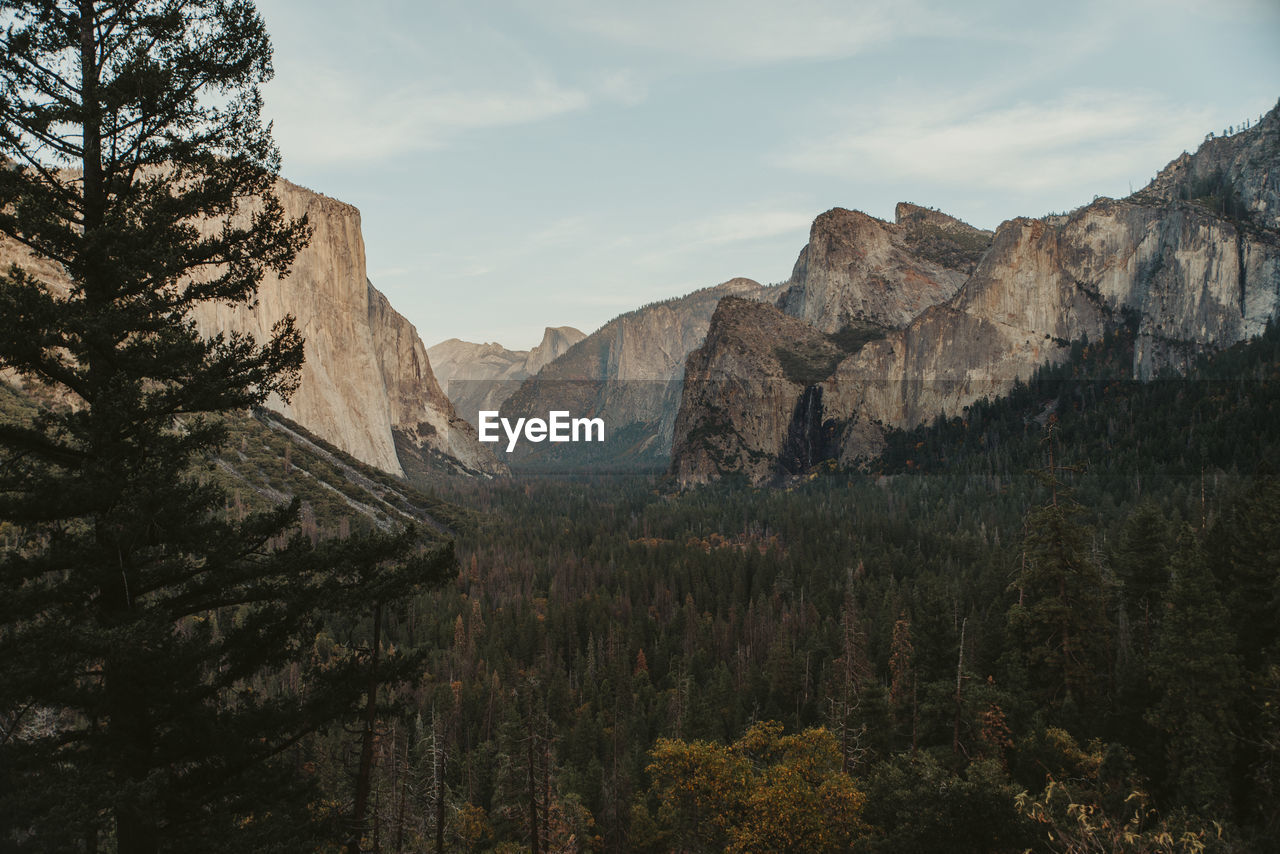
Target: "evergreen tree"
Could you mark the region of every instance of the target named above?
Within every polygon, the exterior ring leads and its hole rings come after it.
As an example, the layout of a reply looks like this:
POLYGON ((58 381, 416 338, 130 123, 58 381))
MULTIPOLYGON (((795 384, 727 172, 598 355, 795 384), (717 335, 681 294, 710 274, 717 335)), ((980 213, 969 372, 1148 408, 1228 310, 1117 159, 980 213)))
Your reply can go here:
POLYGON ((1184 526, 1172 567, 1173 580, 1151 668, 1153 684, 1160 698, 1147 715, 1147 721, 1163 735, 1168 766, 1166 776, 1179 802, 1209 817, 1225 817, 1229 803, 1233 744, 1231 708, 1241 689, 1239 660, 1233 653, 1228 614, 1220 599, 1199 542, 1189 527, 1184 526))
POLYGON ((1008 611, 1007 622, 1011 636, 1023 656, 1027 675, 1040 700, 1070 718, 1098 700, 1108 669, 1107 645, 1109 635, 1103 574, 1092 553, 1092 530, 1083 520, 1084 508, 1074 500, 1069 489, 1058 479, 1051 452, 1048 470, 1035 473, 1050 490, 1050 500, 1027 515, 1022 566, 1012 585, 1019 599, 1008 611))
POLYGON ((290 395, 297 385, 303 344, 289 317, 281 319, 271 340, 199 335, 189 313, 200 302, 250 306, 264 274, 284 274, 307 236, 306 222, 287 219, 272 191, 279 158, 260 115, 259 85, 271 76, 270 45, 260 17, 247 0, 2 0, 0 9, 0 232, 25 250, 0 279, 0 364, 54 400, 34 421, 0 423, 0 518, 15 526, 0 566, 0 713, 11 723, 0 746, 0 842, 32 850, 202 851, 311 849, 315 809, 288 752, 310 732, 352 711, 365 684, 379 684, 358 656, 308 668, 306 654, 325 610, 346 604, 367 614, 372 595, 385 602, 449 565, 449 553, 393 565, 415 549, 416 535, 365 537, 316 547, 300 536, 281 546, 298 508, 283 508, 233 521, 220 514, 224 496, 202 473, 227 436, 217 415, 290 395), (288 681, 277 676, 286 663, 302 670, 288 681))
POLYGON ((1238 638, 1237 649, 1249 670, 1261 670, 1266 662, 1277 661, 1277 642, 1280 638, 1280 477, 1266 469, 1254 477, 1247 493, 1236 500, 1210 533, 1208 548, 1219 582, 1226 593, 1225 602, 1238 638))
POLYGON ((1167 523, 1154 504, 1147 502, 1142 505, 1126 520, 1115 556, 1114 564, 1118 578, 1123 585, 1123 597, 1132 632, 1136 635, 1137 647, 1144 655, 1149 648, 1159 615, 1157 607, 1168 582, 1168 548, 1167 523))

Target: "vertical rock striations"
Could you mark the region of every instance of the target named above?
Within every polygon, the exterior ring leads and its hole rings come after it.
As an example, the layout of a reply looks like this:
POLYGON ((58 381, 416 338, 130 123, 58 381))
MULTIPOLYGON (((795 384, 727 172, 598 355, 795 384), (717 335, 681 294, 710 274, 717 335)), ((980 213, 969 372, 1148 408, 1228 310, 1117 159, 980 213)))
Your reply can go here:
POLYGON ((698 400, 698 405, 681 406, 675 422, 672 455, 674 473, 683 482, 702 481, 704 473, 740 473, 755 481, 767 480, 776 471, 780 453, 791 440, 792 459, 782 461, 797 470, 812 462, 816 447, 825 449, 825 440, 804 417, 808 401, 801 401, 807 387, 828 375, 841 356, 841 350, 822 332, 766 303, 727 296, 718 302, 705 342, 687 358, 684 382, 684 400, 698 400))
POLYGON ((818 386, 840 363, 892 330, 902 328, 923 311, 954 296, 992 241, 993 235, 939 212, 908 203, 899 203, 894 224, 854 211, 837 208, 818 216, 777 305, 753 308, 725 302, 712 319, 705 343, 689 360, 673 442, 672 469, 682 484, 704 482, 727 473, 744 473, 757 483, 780 473, 797 473, 840 452, 836 442, 845 428, 826 415, 825 388, 818 386))
POLYGON ((363 462, 398 475, 403 474, 391 433, 391 422, 369 321, 365 254, 358 209, 280 179, 275 189, 288 217, 307 216, 313 231, 309 244, 297 255, 289 276, 283 280, 268 273, 259 288, 256 304, 233 306, 204 303, 193 314, 200 332, 206 336, 224 332, 251 333, 259 342, 268 338, 274 322, 291 313, 305 341, 305 359, 300 386, 288 404, 274 397, 267 405, 363 462))
POLYGON ((413 327, 368 282, 359 210, 344 203, 280 180, 275 188, 288 217, 306 216, 314 232, 308 245, 298 255, 287 279, 268 276, 261 285, 255 306, 201 305, 194 317, 203 334, 234 331, 250 333, 263 341, 278 318, 292 314, 306 342, 301 385, 289 403, 273 398, 267 405, 359 460, 396 475, 405 475, 404 453, 434 461, 444 470, 493 475, 505 470, 455 412, 435 381, 424 346, 413 327))
POLYGON ((587 335, 574 327, 562 326, 560 327, 547 327, 541 342, 529 351, 524 367, 527 376, 535 375, 544 367, 566 352, 575 344, 584 339, 587 335))
POLYGON ((409 474, 422 467, 456 471, 460 473, 491 475, 504 473, 506 469, 478 440, 475 427, 458 415, 433 374, 427 351, 415 328, 391 306, 386 297, 369 284, 369 325, 385 392, 392 434, 401 464, 409 474))

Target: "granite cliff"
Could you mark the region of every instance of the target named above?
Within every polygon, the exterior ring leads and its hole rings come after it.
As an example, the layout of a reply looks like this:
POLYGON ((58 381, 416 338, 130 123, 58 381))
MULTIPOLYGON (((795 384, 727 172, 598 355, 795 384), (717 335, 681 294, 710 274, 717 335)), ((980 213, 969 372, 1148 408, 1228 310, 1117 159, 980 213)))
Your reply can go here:
POLYGON ((434 345, 427 350, 436 379, 449 397, 458 413, 474 426, 477 422, 477 413, 481 410, 497 410, 525 379, 535 374, 587 335, 572 326, 546 327, 541 342, 530 350, 510 350, 496 343, 475 343, 452 338, 434 345))
POLYGON ((737 472, 757 482, 771 477, 779 463, 778 454, 786 447, 790 428, 809 384, 829 373, 841 356, 841 349, 820 331, 767 303, 727 296, 718 303, 705 341, 686 360, 684 389, 697 390, 698 406, 680 406, 675 422, 672 453, 673 471, 681 481, 695 480, 702 471, 737 472))
MULTIPOLYGON (((407 454, 437 470, 489 475, 507 470, 477 439, 473 428, 457 416, 433 377, 425 349, 412 325, 368 282, 358 209, 280 179, 275 189, 288 217, 307 216, 313 232, 309 245, 299 253, 287 278, 265 277, 254 305, 201 304, 192 317, 201 333, 243 332, 265 341, 277 319, 291 313, 305 339, 305 357, 300 386, 288 403, 273 396, 267 406, 358 460, 400 477, 407 471, 401 457, 407 454)), ((37 265, 33 268, 51 288, 67 287, 65 273, 50 264, 37 265)), ((0 246, 0 258, 30 264, 30 258, 19 248, 10 244, 0 246)))
MULTIPOLYGON (((759 385, 769 366, 733 360, 728 353, 744 344, 734 324, 713 322, 706 345, 714 350, 689 361, 690 375, 681 404, 680 425, 698 425, 715 413, 731 443, 709 452, 705 437, 693 433, 676 439, 671 471, 685 484, 702 482, 740 471, 758 482, 830 459, 853 466, 877 453, 884 427, 913 426, 942 413, 954 414, 981 397, 999 396, 1041 364, 1063 360, 1072 341, 1096 338, 1124 323, 1134 330, 1137 343, 1130 376, 1146 379, 1163 367, 1183 367, 1198 353, 1257 335, 1280 311, 1280 111, 1277 107, 1253 130, 1207 141, 1196 154, 1179 156, 1147 187, 1122 201, 1102 198, 1067 215, 1005 221, 956 294, 920 311, 910 322, 856 348, 798 394, 786 433, 773 424, 781 404, 740 399, 728 408, 721 387, 759 385), (754 462, 748 467, 738 462, 749 452, 754 462)), ((819 300, 822 310, 798 309, 784 298, 781 302, 819 331, 838 330, 849 316, 849 300, 819 300)), ((864 279, 878 288, 866 302, 869 307, 894 295, 871 270, 864 279)), ((882 249, 881 228, 858 221, 858 229, 882 249)))

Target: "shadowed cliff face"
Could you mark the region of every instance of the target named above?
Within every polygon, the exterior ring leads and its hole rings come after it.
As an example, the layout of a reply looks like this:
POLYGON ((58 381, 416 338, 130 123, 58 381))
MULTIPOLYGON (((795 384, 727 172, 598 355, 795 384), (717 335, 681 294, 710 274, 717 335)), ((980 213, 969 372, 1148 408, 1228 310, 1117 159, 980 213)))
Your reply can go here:
POLYGON ((401 464, 408 470, 410 466, 406 456, 415 456, 418 463, 463 473, 494 475, 505 473, 506 469, 478 440, 474 426, 458 415, 433 375, 426 348, 412 325, 392 308, 388 299, 369 284, 369 324, 384 388, 393 437, 401 464))
POLYGON ((941 213, 903 202, 897 206, 896 223, 887 223, 862 213, 836 208, 819 216, 777 306, 752 306, 725 299, 713 315, 704 345, 688 360, 681 404, 674 428, 672 469, 682 483, 704 482, 727 473, 741 473, 760 483, 780 472, 797 473, 838 454, 845 423, 831 419, 820 382, 830 376, 838 364, 890 331, 904 326, 922 311, 954 296, 992 241, 992 235, 941 213))
MULTIPOLYGON (((742 471, 758 481, 795 469, 798 448, 819 449, 848 466, 878 454, 884 426, 914 426, 943 413, 952 415, 979 398, 1007 393, 1017 378, 1027 379, 1039 364, 1064 360, 1074 339, 1099 337, 1125 323, 1137 332, 1132 376, 1146 379, 1165 366, 1180 368, 1205 349, 1224 346, 1258 334, 1280 311, 1280 111, 1274 109, 1258 127, 1230 138, 1209 141, 1199 152, 1176 159, 1145 189, 1124 200, 1100 199, 1070 215, 1006 221, 955 296, 921 311, 911 321, 843 358, 817 385, 822 394, 796 395, 793 421, 780 442, 752 444, 752 466, 711 467, 694 452, 692 442, 677 436, 672 471, 685 483, 703 482, 727 471, 742 471)), ((771 400, 756 405, 742 400, 722 423, 727 436, 750 434, 757 410, 771 414, 779 407, 771 400)), ((680 424, 700 423, 699 411, 725 411, 720 400, 688 384, 681 406, 680 424)), ((818 331, 837 329, 848 301, 827 301, 811 323, 818 331)), ((734 382, 750 388, 762 367, 742 363, 734 382)), ((889 306, 898 289, 885 288, 865 304, 889 306)), ((735 347, 714 324, 707 343, 735 347)), ((852 233, 886 230, 856 219, 852 233)), ((715 352, 700 357, 707 364, 725 363, 715 352)), ((902 269, 901 256, 891 256, 894 269, 902 269)), ((870 267, 863 281, 874 281, 877 274, 870 267)), ((890 258, 868 250, 864 258, 890 258)), ((891 245, 876 236, 873 246, 891 245)))
MULTIPOLYGON (((506 469, 476 440, 474 430, 459 419, 436 384, 424 348, 412 326, 367 282, 359 211, 351 206, 279 179, 275 189, 288 217, 307 216, 314 233, 308 246, 299 253, 286 279, 268 275, 261 284, 254 306, 204 303, 192 315, 200 333, 209 336, 222 332, 246 332, 259 341, 267 340, 276 321, 291 314, 305 339, 305 358, 299 388, 288 404, 274 396, 266 405, 356 458, 391 474, 405 474, 396 443, 397 431, 413 437, 409 445, 436 458, 443 468, 474 473, 497 473, 506 469)), ((46 263, 33 268, 51 287, 66 287, 66 274, 46 263)), ((13 246, 0 246, 0 256, 21 256, 13 246)))
POLYGON ((758 482, 773 475, 778 454, 787 441, 799 400, 813 376, 825 376, 840 358, 840 349, 818 330, 766 303, 725 296, 717 305, 705 342, 688 356, 684 384, 684 401, 697 401, 697 405, 682 405, 675 420, 672 456, 673 473, 683 482, 695 482, 726 473, 741 473, 758 482))

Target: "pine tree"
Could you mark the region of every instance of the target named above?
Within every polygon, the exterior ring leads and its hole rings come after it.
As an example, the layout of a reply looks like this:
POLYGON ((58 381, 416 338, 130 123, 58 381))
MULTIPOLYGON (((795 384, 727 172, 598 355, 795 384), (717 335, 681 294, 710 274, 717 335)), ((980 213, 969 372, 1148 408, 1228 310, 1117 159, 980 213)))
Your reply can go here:
POLYGON ((1154 630, 1159 618, 1158 605, 1168 582, 1168 548, 1167 523, 1155 505, 1148 502, 1138 507, 1124 524, 1114 562, 1117 575, 1122 584, 1125 607, 1140 651, 1145 655, 1150 646, 1154 630))
POLYGON ((1248 670, 1261 670, 1268 661, 1276 661, 1280 644, 1280 479, 1269 469, 1255 475, 1248 491, 1232 504, 1223 518, 1213 527, 1207 548, 1217 577, 1225 593, 1225 600, 1238 640, 1237 648, 1248 670))
POLYGON ((1092 530, 1083 520, 1084 509, 1057 475, 1051 449, 1048 468, 1035 474, 1050 490, 1050 500, 1027 514, 1023 564, 1011 587, 1019 599, 1008 611, 1007 621, 1009 632, 1023 656, 1028 678, 1043 704, 1060 712, 1065 709, 1069 717, 1097 701, 1108 666, 1107 645, 1110 635, 1103 575, 1091 550, 1092 530))
POLYGON ((307 224, 287 219, 271 190, 280 161, 260 112, 259 85, 271 75, 271 48, 262 21, 247 0, 0 0, 0 232, 26 252, 0 279, 0 365, 56 400, 34 421, 0 423, 0 513, 22 536, 0 559, 0 711, 16 723, 0 746, 0 841, 32 850, 97 850, 101 842, 120 852, 310 849, 315 812, 307 776, 296 771, 288 752, 313 731, 354 710, 362 688, 402 671, 403 659, 381 663, 386 675, 373 680, 363 659, 308 668, 305 659, 326 610, 348 605, 358 614, 439 574, 452 558, 446 551, 404 563, 418 541, 413 531, 314 546, 299 536, 276 548, 296 516, 296 506, 228 519, 223 495, 203 473, 228 435, 218 416, 294 391, 304 351, 291 319, 282 317, 271 340, 199 335, 189 313, 200 302, 251 305, 264 274, 284 274, 307 237, 307 224), (302 668, 299 695, 276 676, 289 662, 302 668))
POLYGON ((904 611, 894 625, 889 659, 890 675, 890 705, 896 727, 900 731, 907 729, 904 721, 910 720, 911 742, 912 750, 916 750, 918 737, 917 728, 916 677, 914 664, 915 652, 911 636, 911 623, 904 611))
POLYGON ((1179 801, 1208 817, 1223 818, 1229 803, 1233 744, 1231 709, 1241 688, 1239 661, 1232 651, 1229 615, 1219 596, 1199 542, 1189 527, 1184 526, 1172 566, 1173 579, 1151 668, 1153 686, 1160 698, 1145 717, 1164 737, 1168 778, 1179 801))

